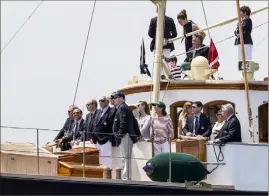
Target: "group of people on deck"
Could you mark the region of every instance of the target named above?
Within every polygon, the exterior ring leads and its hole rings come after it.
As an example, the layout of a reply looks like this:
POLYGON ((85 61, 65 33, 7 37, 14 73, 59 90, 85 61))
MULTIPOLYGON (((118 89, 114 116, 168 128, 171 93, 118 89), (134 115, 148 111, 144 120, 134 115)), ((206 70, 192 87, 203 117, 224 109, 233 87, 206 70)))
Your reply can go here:
MULTIPOLYGON (((174 132, 173 123, 166 111, 166 107, 165 103, 159 101, 151 104, 155 109, 155 113, 151 115, 148 102, 140 101, 136 105, 138 114, 138 118, 136 118, 125 102, 125 95, 121 92, 115 92, 109 97, 103 96, 98 100, 100 108, 98 108, 98 102, 94 99, 87 102, 86 106, 89 112, 86 116, 85 121, 82 117, 82 110, 75 106, 71 105, 68 110, 68 117, 62 129, 55 138, 54 141, 62 151, 71 149, 75 145, 80 145, 82 141, 87 141, 99 150, 99 163, 112 168, 112 147, 119 147, 123 158, 122 173, 122 179, 131 179, 131 157, 133 145, 141 139, 146 140, 150 140, 153 142, 154 152, 155 155, 165 152, 169 152, 171 142, 174 137, 174 132)), ((195 102, 186 102, 183 107, 182 111, 179 116, 178 123, 178 134, 193 137, 203 137, 208 138, 212 135, 213 141, 225 142, 241 142, 241 130, 240 123, 234 113, 232 104, 223 105, 221 109, 217 112, 217 121, 212 131, 210 120, 201 112, 203 106, 201 102, 197 101, 195 102)))
MULTIPOLYGON (((186 37, 186 34, 199 30, 198 25, 193 21, 188 18, 186 10, 182 10, 177 16, 177 20, 179 24, 183 27, 183 31, 185 42, 185 47, 186 57, 184 62, 191 63, 192 59, 198 56, 202 56, 208 59, 209 47, 203 44, 203 41, 206 35, 203 31, 192 36, 186 37)), ((252 49, 253 43, 251 35, 252 29, 252 21, 250 17, 251 11, 248 6, 243 6, 240 8, 241 16, 241 22, 242 26, 244 43, 245 59, 247 61, 252 61, 252 49)), ((164 69, 170 69, 171 75, 167 76, 171 79, 179 80, 184 79, 190 79, 181 69, 181 65, 176 65, 177 61, 177 57, 174 55, 170 57, 170 53, 175 50, 174 43, 169 43, 163 45, 163 61, 165 66, 164 69)), ((168 39, 176 38, 178 34, 174 21, 171 17, 165 16, 164 31, 164 39, 166 43, 168 39)), ((151 53, 155 50, 156 31, 157 23, 157 16, 151 19, 148 32, 149 37, 153 39, 152 40, 150 46, 151 53)), ((236 37, 235 41, 235 45, 238 46, 238 57, 239 61, 242 61, 242 57, 238 24, 234 34, 236 37)), ((163 74, 162 79, 166 78, 163 74)))

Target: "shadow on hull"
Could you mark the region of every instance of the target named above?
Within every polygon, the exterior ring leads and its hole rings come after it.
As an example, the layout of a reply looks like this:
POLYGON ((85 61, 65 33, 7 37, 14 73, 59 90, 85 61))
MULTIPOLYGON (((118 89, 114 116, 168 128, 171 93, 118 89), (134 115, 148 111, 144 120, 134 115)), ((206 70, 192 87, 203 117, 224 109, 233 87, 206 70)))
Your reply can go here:
POLYGON ((131 195, 268 195, 268 192, 237 191, 235 190, 188 190, 181 184, 170 183, 146 182, 130 181, 114 180, 96 179, 68 177, 59 177, 37 176, 24 175, 6 174, 2 173, 0 177, 0 195, 72 195, 124 195, 122 194, 131 195))

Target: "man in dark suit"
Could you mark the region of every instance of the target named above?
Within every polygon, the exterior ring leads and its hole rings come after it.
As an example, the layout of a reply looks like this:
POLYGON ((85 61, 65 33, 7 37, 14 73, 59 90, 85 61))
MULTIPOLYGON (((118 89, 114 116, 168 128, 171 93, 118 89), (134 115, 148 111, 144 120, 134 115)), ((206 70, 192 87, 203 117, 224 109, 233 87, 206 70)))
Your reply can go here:
POLYGON ((211 124, 209 120, 201 111, 203 106, 201 102, 199 101, 197 101, 192 104, 192 111, 193 115, 187 118, 187 120, 183 130, 184 135, 189 136, 195 136, 210 137, 210 136, 212 132, 211 124))
POLYGON ((71 105, 70 107, 69 105, 68 112, 68 118, 67 118, 63 127, 57 135, 54 140, 57 144, 59 141, 59 140, 63 138, 65 132, 69 130, 71 125, 73 121, 73 110, 77 108, 77 106, 71 105))
POLYGON ((234 142, 242 142, 241 135, 241 127, 240 123, 238 119, 235 115, 233 106, 231 104, 227 104, 222 106, 222 110, 225 121, 225 123, 221 129, 220 128, 219 135, 215 138, 218 138, 214 141, 218 142, 219 140, 221 143, 234 142))
MULTIPOLYGON (((91 141, 93 144, 93 138, 94 136, 92 134, 97 117, 99 114, 100 110, 98 109, 97 108, 97 101, 93 99, 93 100, 88 101, 86 105, 87 109, 90 112, 86 115, 86 119, 85 121, 83 130, 85 133, 85 141, 91 141)), ((81 136, 81 141, 83 141, 83 133, 81 136)))
POLYGON ((62 151, 71 149, 75 142, 80 139, 83 128, 84 120, 82 117, 82 111, 78 108, 77 108, 73 110, 73 120, 71 125, 69 129, 65 132, 63 137, 59 142, 59 146, 60 146, 62 151))
MULTIPOLYGON (((117 111, 117 109, 115 105, 114 104, 114 99, 113 94, 117 93, 115 92, 113 92, 111 96, 110 94, 110 100, 109 98, 110 102, 111 106, 110 106, 111 108, 110 113, 111 117, 113 120, 114 122, 115 115, 117 111)), ((117 147, 116 143, 116 139, 114 135, 114 133, 110 139, 110 141, 113 147, 117 147)))
POLYGON ((114 120, 113 127, 112 126, 113 133, 115 137, 116 143, 116 145, 120 147, 120 149, 122 157, 126 157, 127 158, 123 158, 123 162, 122 179, 127 180, 131 179, 131 157, 133 144, 136 143, 141 135, 140 130, 138 134, 136 127, 137 129, 137 122, 134 121, 135 119, 132 112, 129 108, 127 104, 125 102, 125 95, 121 92, 115 92, 112 96, 114 104, 117 109, 114 120))
MULTIPOLYGON (((164 39, 168 40, 169 39, 177 37, 177 32, 175 24, 173 19, 167 16, 165 16, 164 23, 164 39)), ((155 17, 151 19, 149 27, 148 32, 149 37, 153 39, 152 40, 150 46, 150 50, 152 53, 155 49, 156 36, 157 22, 157 17, 155 17)), ((174 44, 172 43, 168 43, 163 45, 163 56, 167 58, 169 58, 172 51, 175 50, 174 44)), ((165 66, 163 67, 167 73, 167 74, 170 73, 168 67, 167 63, 165 61, 163 62, 165 66)), ((157 11, 158 13, 158 8, 157 11)))
POLYGON ((94 126, 93 133, 93 142, 95 145, 98 150, 99 148, 99 158, 100 164, 102 164, 110 168, 112 167, 112 161, 111 156, 112 158, 112 145, 110 141, 112 136, 112 125, 113 127, 114 117, 112 112, 111 114, 111 107, 109 107, 109 99, 104 96, 99 100, 100 109, 101 108, 96 119, 96 122, 94 126))

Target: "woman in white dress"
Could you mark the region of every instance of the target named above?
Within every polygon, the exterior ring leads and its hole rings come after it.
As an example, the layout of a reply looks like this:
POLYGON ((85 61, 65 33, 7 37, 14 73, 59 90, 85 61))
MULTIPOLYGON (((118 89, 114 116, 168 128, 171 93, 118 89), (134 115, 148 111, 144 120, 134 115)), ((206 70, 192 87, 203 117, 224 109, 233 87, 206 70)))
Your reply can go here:
POLYGON ((150 139, 150 133, 151 123, 151 119, 149 107, 147 103, 148 102, 143 101, 139 101, 136 106, 137 106, 137 112, 139 113, 138 120, 137 118, 138 123, 142 138, 145 139, 150 139))
POLYGON ((216 118, 217 116, 217 120, 212 130, 212 138, 213 136, 212 140, 215 140, 217 135, 218 135, 220 130, 224 124, 225 122, 224 118, 222 114, 222 112, 220 109, 218 112, 217 110, 216 118))
POLYGON ((178 122, 178 136, 181 135, 182 135, 182 130, 184 127, 186 123, 187 117, 192 114, 192 109, 191 107, 192 103, 190 102, 186 102, 183 107, 183 109, 179 117, 178 122))

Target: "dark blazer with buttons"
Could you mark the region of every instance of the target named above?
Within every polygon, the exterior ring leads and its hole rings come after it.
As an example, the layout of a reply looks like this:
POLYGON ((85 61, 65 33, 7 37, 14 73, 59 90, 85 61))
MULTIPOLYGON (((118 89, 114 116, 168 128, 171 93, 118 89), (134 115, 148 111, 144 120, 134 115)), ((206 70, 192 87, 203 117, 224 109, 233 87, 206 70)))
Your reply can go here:
MULTIPOLYGON (((95 114, 89 113, 86 115, 86 119, 84 124, 83 126, 83 130, 86 132, 85 137, 85 141, 88 141, 93 138, 92 134, 94 127, 94 125, 98 115, 99 115, 100 111, 99 109, 95 109, 97 110, 93 113, 95 114)), ((81 139, 83 142, 83 135, 81 135, 81 139)))
MULTIPOLYGON (((177 32, 175 24, 173 19, 167 16, 165 16, 165 22, 164 33, 164 37, 165 39, 169 39, 177 37, 177 32)), ((149 37, 152 38, 151 45, 150 43, 150 48, 151 52, 153 52, 155 48, 156 29, 157 27, 157 17, 155 17, 151 19, 149 28, 148 33, 149 37)), ((169 43, 165 46, 163 46, 163 49, 170 49, 172 52, 175 48, 173 43, 169 43)))
POLYGON ((62 151, 68 150, 72 148, 72 146, 68 143, 71 142, 73 139, 76 140, 81 138, 84 122, 84 119, 81 119, 79 126, 76 132, 74 134, 72 131, 75 126, 75 122, 73 119, 71 125, 70 124, 69 130, 64 131, 64 133, 69 133, 67 137, 64 137, 61 144, 60 145, 62 151))
POLYGON ((229 142, 242 142, 241 133, 241 127, 240 123, 238 119, 235 115, 233 115, 229 118, 228 122, 227 120, 221 129, 220 128, 219 135, 215 138, 217 138, 222 142, 224 143, 229 142))
POLYGON ((71 118, 67 118, 65 123, 63 127, 57 135, 54 140, 55 140, 63 138, 65 131, 68 131, 69 130, 71 125, 73 121, 71 118))
POLYGON ((127 133, 128 133, 133 143, 133 144, 137 142, 139 137, 141 136, 140 130, 139 129, 138 124, 132 112, 126 103, 122 103, 118 108, 116 113, 115 116, 113 126, 112 128, 115 142, 116 142, 116 146, 119 146, 121 142, 121 139, 124 138, 127 133))
MULTIPOLYGON (((201 113, 199 121, 199 125, 198 130, 195 131, 195 135, 200 135, 204 137, 210 137, 210 136, 212 132, 211 124, 209 119, 202 113, 201 113)), ((194 115, 188 117, 185 125, 183 129, 183 133, 186 135, 189 132, 193 133, 194 125, 194 115)))
MULTIPOLYGON (((251 38, 252 26, 252 22, 251 18, 245 18, 244 20, 243 18, 242 24, 243 36, 244 44, 248 44, 253 45, 252 36, 251 38)), ((235 36, 237 36, 237 38, 235 40, 235 45, 239 45, 240 43, 239 30, 238 26, 234 32, 235 36)))
POLYGON ((97 142, 102 145, 106 143, 111 140, 112 134, 112 129, 114 117, 112 112, 111 114, 111 109, 109 106, 108 108, 103 115, 104 116, 101 116, 102 112, 99 112, 97 117, 95 126, 93 130, 93 141, 96 145, 97 142))

